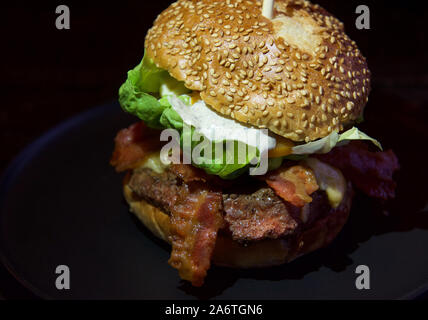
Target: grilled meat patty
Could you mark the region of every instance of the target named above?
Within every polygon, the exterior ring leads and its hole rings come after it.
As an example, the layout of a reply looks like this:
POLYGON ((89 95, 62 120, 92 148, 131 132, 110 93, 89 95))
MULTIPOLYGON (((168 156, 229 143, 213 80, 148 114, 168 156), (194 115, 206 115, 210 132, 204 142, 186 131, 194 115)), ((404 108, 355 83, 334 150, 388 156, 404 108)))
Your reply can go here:
MULTIPOLYGON (((329 212, 329 204, 324 191, 317 191, 312 195, 313 201, 302 208, 297 207, 285 201, 275 194, 274 190, 262 182, 256 181, 255 186, 250 190, 246 187, 242 187, 239 183, 228 187, 222 194, 222 211, 225 222, 222 232, 230 233, 233 239, 237 241, 256 241, 266 239, 275 239, 303 231, 311 226, 315 220, 319 218, 321 214, 329 212), (320 209, 325 206, 325 210, 320 209)), ((160 174, 148 168, 141 168, 134 171, 129 181, 129 185, 133 192, 135 197, 148 201, 166 213, 170 214, 173 207, 182 196, 189 193, 189 189, 195 182, 185 182, 172 170, 166 170, 160 174)))

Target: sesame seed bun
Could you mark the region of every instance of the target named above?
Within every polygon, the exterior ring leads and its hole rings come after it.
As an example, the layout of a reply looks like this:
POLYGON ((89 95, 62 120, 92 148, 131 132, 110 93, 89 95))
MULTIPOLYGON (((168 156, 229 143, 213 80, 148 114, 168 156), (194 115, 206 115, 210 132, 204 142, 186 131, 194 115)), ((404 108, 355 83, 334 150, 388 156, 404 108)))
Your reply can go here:
MULTIPOLYGON (((234 240, 228 235, 223 233, 219 233, 216 240, 216 244, 211 261, 216 265, 237 268, 249 268, 274 266, 289 262, 303 255, 328 245, 338 234, 342 229, 348 218, 351 206, 353 196, 352 185, 348 184, 347 192, 340 206, 336 209, 331 209, 327 217, 317 222, 310 228, 304 231, 283 239, 268 239, 249 243, 245 246, 234 240)), ((130 207, 130 211, 134 213, 139 219, 154 235, 170 244, 170 232, 171 224, 169 215, 158 208, 143 200, 134 197, 131 189, 128 185, 129 175, 125 178, 123 188, 124 196, 130 207)))
POLYGON ((151 57, 158 67, 165 69, 176 79, 185 82, 185 86, 192 90, 199 91, 202 99, 215 110, 227 117, 262 128, 267 128, 277 134, 295 141, 309 141, 324 137, 334 130, 341 131, 360 116, 367 101, 370 88, 370 73, 365 59, 353 41, 345 34, 343 24, 319 6, 306 1, 292 0, 275 0, 273 20, 265 18, 261 13, 261 1, 249 0, 199 0, 181 0, 172 4, 158 16, 148 33, 145 42, 146 54, 151 57))

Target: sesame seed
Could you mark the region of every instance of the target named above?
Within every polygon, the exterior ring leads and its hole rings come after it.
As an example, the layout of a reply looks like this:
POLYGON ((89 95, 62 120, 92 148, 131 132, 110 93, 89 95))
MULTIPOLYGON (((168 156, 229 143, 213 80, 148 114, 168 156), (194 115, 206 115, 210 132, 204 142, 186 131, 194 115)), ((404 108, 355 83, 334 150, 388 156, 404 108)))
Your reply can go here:
POLYGON ((346 108, 350 111, 354 108, 354 103, 351 101, 350 100, 347 104, 346 108))

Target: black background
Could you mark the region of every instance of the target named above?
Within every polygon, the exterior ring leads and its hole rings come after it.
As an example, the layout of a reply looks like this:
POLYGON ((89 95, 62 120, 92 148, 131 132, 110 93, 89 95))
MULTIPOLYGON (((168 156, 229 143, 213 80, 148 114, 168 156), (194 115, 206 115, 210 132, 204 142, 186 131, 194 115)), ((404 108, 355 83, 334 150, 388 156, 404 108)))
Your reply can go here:
MULTIPOLYGON (((144 36, 155 18, 171 1, 158 0, 154 1, 89 1, 66 1, 22 2, 3 4, 0 28, 2 35, 2 64, 0 82, 3 94, 0 110, 0 174, 10 162, 26 145, 53 126, 75 114, 103 103, 115 100, 119 86, 125 80, 126 72, 140 61, 143 54, 144 36), (57 30, 55 26, 55 8, 61 4, 69 5, 71 15, 71 30, 57 30)), ((397 151, 398 155, 410 152, 416 157, 401 160, 420 167, 420 177, 411 177, 408 181, 417 181, 416 188, 422 188, 422 180, 427 177, 421 147, 426 146, 428 106, 428 57, 427 30, 428 12, 419 1, 362 1, 325 0, 315 1, 342 20, 350 37, 355 40, 366 57, 373 75, 373 88, 366 114, 366 121, 376 121, 377 125, 369 133, 385 142, 387 147, 394 146, 394 139, 406 139, 406 146, 397 151), (357 30, 355 26, 355 8, 361 4, 367 4, 371 11, 371 30, 357 30), (376 117, 369 111, 376 107, 376 117)), ((5 298, 33 298, 4 269, 0 266, 0 294, 5 298)))

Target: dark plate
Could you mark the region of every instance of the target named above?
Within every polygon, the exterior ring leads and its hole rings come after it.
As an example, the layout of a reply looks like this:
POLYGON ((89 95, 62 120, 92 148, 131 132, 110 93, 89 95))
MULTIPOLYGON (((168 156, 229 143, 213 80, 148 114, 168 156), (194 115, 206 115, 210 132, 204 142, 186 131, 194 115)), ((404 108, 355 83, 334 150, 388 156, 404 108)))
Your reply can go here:
MULTIPOLYGON (((122 197, 121 178, 108 164, 113 146, 113 139, 117 131, 135 121, 133 117, 125 115, 116 103, 91 110, 53 129, 30 146, 19 156, 6 173, 0 187, 0 225, 1 257, 8 270, 22 283, 37 295, 46 298, 107 299, 190 299, 194 298, 243 299, 264 299, 361 298, 376 299, 414 297, 425 290, 428 282, 427 217, 422 208, 427 198, 423 188, 413 188, 411 175, 417 173, 418 163, 406 170, 409 159, 404 156, 409 146, 397 147, 403 169, 399 176, 398 200, 390 203, 386 209, 377 203, 358 195, 349 222, 331 246, 284 266, 269 269, 240 271, 223 268, 211 268, 204 288, 194 288, 179 279, 177 272, 167 264, 169 248, 149 234, 130 213, 122 197), (355 270, 358 265, 367 265, 371 272, 371 290, 357 290, 355 286, 355 270), (71 289, 60 291, 55 288, 55 267, 66 264, 70 269, 71 289), (391 214, 388 218, 383 214, 385 210, 391 214)), ((389 143, 396 138, 408 139, 394 131, 391 123, 391 135, 382 137, 389 143)), ((426 171, 419 172, 420 179, 426 179, 426 171)), ((371 121, 375 124, 384 120, 374 117, 371 121)))

